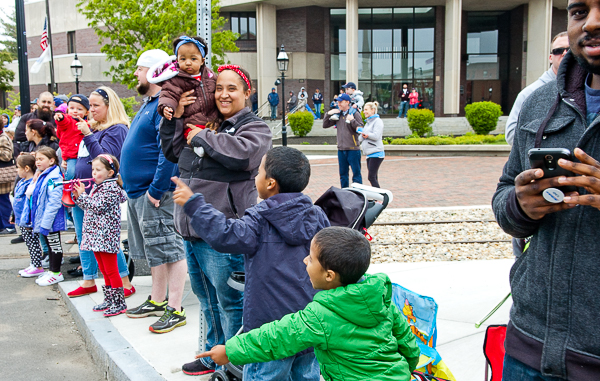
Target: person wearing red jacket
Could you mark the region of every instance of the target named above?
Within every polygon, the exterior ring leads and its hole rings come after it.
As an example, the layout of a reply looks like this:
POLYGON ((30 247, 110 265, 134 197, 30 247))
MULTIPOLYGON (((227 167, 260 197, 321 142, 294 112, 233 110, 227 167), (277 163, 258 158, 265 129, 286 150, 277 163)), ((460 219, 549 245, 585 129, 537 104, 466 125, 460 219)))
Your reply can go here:
POLYGON ((89 101, 87 97, 80 94, 72 95, 67 104, 67 113, 56 113, 54 117, 57 125, 57 136, 59 140, 59 146, 61 150, 62 162, 62 167, 65 172, 65 179, 70 180, 74 178, 75 174, 75 167, 78 155, 80 144, 84 136, 77 127, 77 123, 83 121, 87 118, 89 111, 89 101))

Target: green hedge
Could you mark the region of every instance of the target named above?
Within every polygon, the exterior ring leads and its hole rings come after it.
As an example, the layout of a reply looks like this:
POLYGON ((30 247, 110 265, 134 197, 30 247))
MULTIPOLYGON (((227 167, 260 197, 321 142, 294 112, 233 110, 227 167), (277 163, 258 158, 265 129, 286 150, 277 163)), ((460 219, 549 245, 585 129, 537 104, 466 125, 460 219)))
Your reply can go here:
POLYGON ((496 129, 499 118, 502 114, 501 106, 493 102, 483 101, 485 102, 477 102, 470 104, 465 107, 465 115, 467 120, 475 132, 483 135, 487 134, 496 129))
POLYGON ((407 119, 408 125, 412 133, 417 136, 421 137, 432 133, 432 129, 431 125, 435 119, 434 114, 431 110, 427 109, 409 109, 407 115, 407 119))
POLYGON ((506 144, 505 138, 505 134, 495 135, 476 135, 472 133, 467 134, 459 137, 445 136, 438 136, 423 138, 412 137, 391 139, 392 138, 384 138, 384 144, 399 145, 461 145, 494 144, 506 144))
POLYGON ((312 129, 314 121, 314 117, 312 113, 308 111, 299 111, 288 115, 288 121, 291 128, 295 136, 299 137, 303 137, 307 135, 312 129))

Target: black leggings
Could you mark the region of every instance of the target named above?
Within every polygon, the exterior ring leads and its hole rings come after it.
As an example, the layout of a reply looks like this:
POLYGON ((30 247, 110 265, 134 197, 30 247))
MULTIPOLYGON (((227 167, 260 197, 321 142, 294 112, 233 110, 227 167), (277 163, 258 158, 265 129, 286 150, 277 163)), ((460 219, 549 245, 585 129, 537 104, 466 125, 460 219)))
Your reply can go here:
POLYGON ((378 180, 378 170, 384 159, 385 158, 367 158, 366 160, 368 171, 368 179, 371 184, 371 186, 375 187, 380 188, 380 186, 378 180))

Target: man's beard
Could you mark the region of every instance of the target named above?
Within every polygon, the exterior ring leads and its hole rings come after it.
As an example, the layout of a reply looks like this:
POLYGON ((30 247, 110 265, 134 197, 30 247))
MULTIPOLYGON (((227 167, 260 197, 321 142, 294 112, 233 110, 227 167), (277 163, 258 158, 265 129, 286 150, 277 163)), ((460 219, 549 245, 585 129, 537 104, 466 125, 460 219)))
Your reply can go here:
POLYGON ((47 122, 52 120, 53 118, 52 111, 39 107, 37 111, 37 115, 39 118, 40 119, 47 122))
POLYGON ((144 83, 142 83, 138 84, 136 88, 139 94, 143 96, 147 94, 150 88, 150 83, 146 82, 144 83))
POLYGON ((582 67, 588 72, 595 75, 600 75, 600 66, 598 65, 593 65, 588 62, 584 58, 574 54, 574 56, 580 66, 582 67))

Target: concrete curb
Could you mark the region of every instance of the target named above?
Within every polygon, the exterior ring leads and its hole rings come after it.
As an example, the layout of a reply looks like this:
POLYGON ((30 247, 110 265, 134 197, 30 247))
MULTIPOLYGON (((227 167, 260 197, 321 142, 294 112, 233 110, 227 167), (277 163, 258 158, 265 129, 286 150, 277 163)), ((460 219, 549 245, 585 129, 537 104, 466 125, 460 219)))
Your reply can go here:
MULTIPOLYGON (((444 145, 440 146, 430 145, 387 145, 384 147, 387 156, 441 156, 445 157, 450 156, 478 156, 495 157, 497 156, 508 157, 511 150, 511 146, 505 145, 444 145)), ((297 149, 308 155, 328 155, 337 156, 337 147, 334 145, 288 145, 297 149)))
POLYGON ((67 306, 90 352, 95 363, 105 375, 107 380, 124 381, 161 381, 165 380, 130 344, 127 340, 122 337, 117 329, 108 318, 92 311, 95 302, 89 297, 85 296, 72 299, 68 297, 67 293, 80 286, 75 280, 69 282, 62 282, 58 284, 61 295, 67 306))

